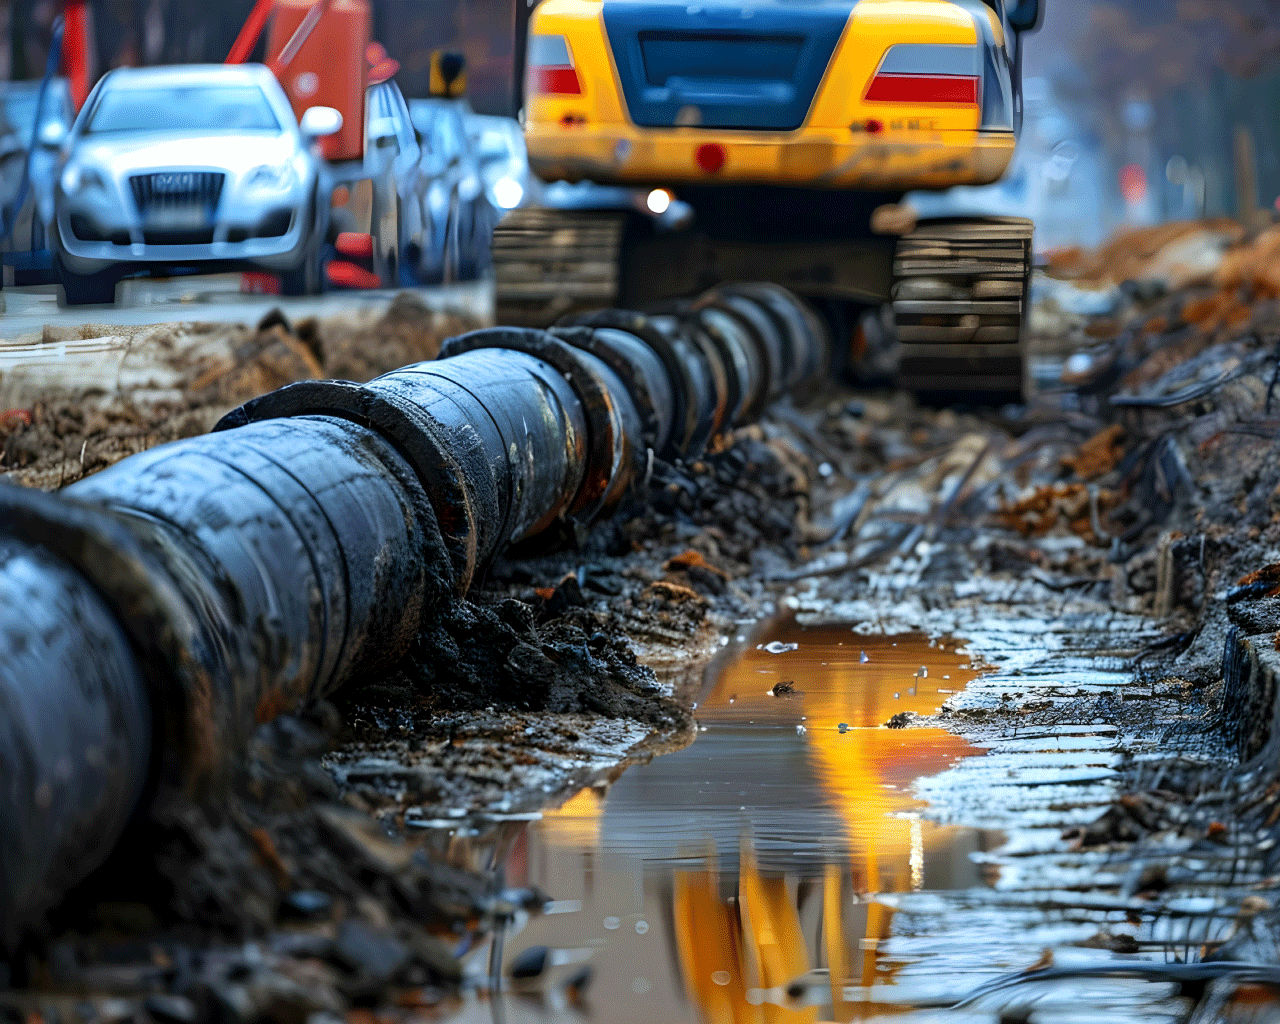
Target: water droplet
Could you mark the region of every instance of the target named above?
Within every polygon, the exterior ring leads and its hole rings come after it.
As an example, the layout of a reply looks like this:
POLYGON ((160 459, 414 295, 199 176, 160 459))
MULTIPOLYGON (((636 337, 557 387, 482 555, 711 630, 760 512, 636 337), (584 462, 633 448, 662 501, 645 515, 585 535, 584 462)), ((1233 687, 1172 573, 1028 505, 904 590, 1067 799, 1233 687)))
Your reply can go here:
POLYGON ((805 726, 801 724, 796 724, 796 731, 797 735, 804 735, 808 732, 805 726))
POLYGON ((869 663, 870 660, 865 650, 861 650, 859 659, 860 663, 864 664, 869 663))
POLYGON ((711 978, 714 984, 724 987, 729 985, 732 979, 730 973, 724 970, 718 970, 712 973, 711 978))
POLYGON ((634 926, 636 934, 642 935, 647 934, 650 926, 646 920, 637 920, 634 926))
POLYGON ((895 700, 899 700, 901 695, 900 692, 895 692, 893 696, 895 700))
POLYGON ((639 995, 643 995, 649 992, 652 987, 651 983, 648 979, 641 977, 636 977, 632 983, 632 989, 635 994, 639 995))
POLYGON ((784 643, 780 641, 773 641, 757 649, 762 649, 771 654, 777 655, 798 650, 798 643, 784 643))
POLYGON ((603 919, 603 925, 606 930, 615 930, 619 928, 621 923, 620 919, 615 916, 609 916, 603 919))

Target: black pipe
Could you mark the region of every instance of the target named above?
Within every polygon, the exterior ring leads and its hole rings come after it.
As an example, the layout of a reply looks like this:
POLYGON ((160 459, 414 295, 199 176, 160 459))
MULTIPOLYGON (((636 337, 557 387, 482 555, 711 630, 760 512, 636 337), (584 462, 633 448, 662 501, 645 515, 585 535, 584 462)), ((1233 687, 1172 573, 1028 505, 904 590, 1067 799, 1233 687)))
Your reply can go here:
POLYGON ((647 447, 655 451, 662 450, 670 439, 674 426, 674 401, 671 380, 655 352, 638 337, 624 330, 604 327, 598 328, 565 326, 554 328, 550 332, 570 345, 590 353, 607 364, 619 378, 627 382, 629 391, 641 418, 641 439, 647 447))
POLYGON ((136 658, 109 605, 79 573, 47 551, 18 541, 0 542, 0 606, 9 612, 0 618, 0 778, 0 946, 17 938, 17 924, 37 919, 109 851, 141 798, 151 746, 150 702, 136 658))
POLYGON ((584 349, 576 349, 549 332, 524 328, 496 328, 472 332, 446 341, 439 352, 443 361, 488 351, 488 358, 495 358, 494 350, 504 350, 498 361, 507 362, 517 353, 543 360, 559 371, 572 389, 585 416, 587 448, 582 484, 569 501, 547 508, 545 516, 533 527, 510 535, 510 540, 520 540, 544 529, 564 513, 588 521, 614 510, 630 486, 643 451, 641 415, 629 386, 603 361, 584 349))
POLYGON ((701 327, 727 354, 727 361, 733 366, 739 382, 740 405, 733 421, 742 422, 757 418, 768 405, 767 353, 763 352, 748 324, 730 312, 711 304, 691 306, 690 315, 696 318, 701 327))
MULTIPOLYGON (((424 608, 440 599, 441 584, 452 577, 435 555, 440 549, 433 508, 408 467, 387 442, 373 431, 331 418, 305 417, 250 424, 239 430, 193 438, 136 455, 65 489, 66 499, 111 515, 142 550, 146 572, 178 596, 187 622, 195 624, 197 641, 183 644, 165 657, 183 691, 159 694, 171 708, 186 705, 188 713, 164 723, 194 781, 216 774, 226 752, 242 745, 254 723, 328 692, 348 678, 385 669, 416 635, 424 608)), ((117 586, 114 567, 89 559, 77 566, 110 600, 117 586)))
POLYGON ((619 329, 639 338, 662 363, 670 383, 672 430, 665 443, 656 453, 667 460, 681 458, 696 447, 700 429, 700 410, 698 397, 701 393, 699 368, 683 358, 666 333, 656 329, 644 314, 623 310, 603 310, 585 314, 578 314, 563 320, 562 325, 619 329))
POLYGON ((766 401, 771 402, 785 393, 787 380, 792 378, 793 356, 787 339, 773 317, 757 302, 747 297, 720 289, 704 296, 699 302, 718 309, 732 317, 748 332, 763 362, 766 385, 766 401))
POLYGON ((448 340, 439 360, 405 367, 366 383, 305 381, 254 400, 225 417, 214 432, 133 456, 54 495, 0 485, 0 928, 0 946, 12 945, 57 896, 100 862, 145 794, 160 781, 206 791, 217 783, 256 723, 383 670, 402 655, 432 607, 461 592, 507 544, 535 535, 560 519, 585 523, 614 511, 645 479, 652 455, 689 459, 783 388, 777 370, 794 389, 816 386, 825 342, 798 301, 781 290, 742 289, 655 316, 605 310, 551 332, 496 328, 448 340))

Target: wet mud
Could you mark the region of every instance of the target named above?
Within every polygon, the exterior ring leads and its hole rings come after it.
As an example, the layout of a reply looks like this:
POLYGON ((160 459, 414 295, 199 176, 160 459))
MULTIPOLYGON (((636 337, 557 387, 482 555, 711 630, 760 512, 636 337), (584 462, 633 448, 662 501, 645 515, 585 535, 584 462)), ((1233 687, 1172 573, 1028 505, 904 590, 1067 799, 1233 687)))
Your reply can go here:
POLYGON ((261 729, 232 798, 165 805, 9 971, 3 1006, 21 1015, 199 1020, 405 1019, 488 1020, 852 1020, 903 1012, 919 1020, 1258 1020, 1273 1011, 1280 781, 1275 770, 1276 564, 1280 559, 1273 411, 1274 352, 1261 285, 1238 280, 1128 290, 1101 318, 1045 317, 1039 364, 1054 381, 1024 413, 925 409, 886 393, 838 392, 807 408, 782 407, 691 465, 656 464, 644 507, 588 536, 563 535, 506 553, 465 601, 445 609, 398 671, 261 729), (1202 301, 1227 289, 1258 321, 1210 313, 1202 301), (878 665, 892 665, 892 689, 857 689, 878 665))

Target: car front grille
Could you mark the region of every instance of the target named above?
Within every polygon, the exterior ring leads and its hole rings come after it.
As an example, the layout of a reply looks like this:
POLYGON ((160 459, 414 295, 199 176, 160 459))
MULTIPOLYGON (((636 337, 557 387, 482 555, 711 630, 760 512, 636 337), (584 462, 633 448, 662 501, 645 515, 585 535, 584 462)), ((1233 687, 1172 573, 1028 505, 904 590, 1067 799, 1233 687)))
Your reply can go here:
POLYGON ((175 171, 134 175, 130 179, 131 190, 139 211, 144 215, 159 210, 180 208, 201 207, 210 212, 216 209, 225 179, 225 174, 218 172, 190 171, 175 171))

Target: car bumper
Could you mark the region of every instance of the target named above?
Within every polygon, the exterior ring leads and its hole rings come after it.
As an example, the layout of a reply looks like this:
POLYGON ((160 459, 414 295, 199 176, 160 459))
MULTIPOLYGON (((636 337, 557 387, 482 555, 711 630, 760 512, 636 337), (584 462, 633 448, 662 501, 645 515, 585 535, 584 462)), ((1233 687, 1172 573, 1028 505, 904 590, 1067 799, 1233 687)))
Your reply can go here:
POLYGON ((136 269, 242 265, 282 271, 296 266, 306 250, 313 230, 303 214, 294 208, 283 206, 261 211, 246 211, 237 216, 220 215, 212 221, 185 225, 123 224, 89 207, 63 207, 56 220, 60 258, 65 268, 75 273, 90 274, 125 265, 136 269))
POLYGON ((530 165, 543 180, 588 180, 663 185, 696 184, 789 184, 793 186, 898 190, 990 183, 1002 176, 1013 154, 1016 138, 1008 132, 942 131, 902 131, 821 133, 809 128, 793 133, 724 131, 689 128, 639 130, 629 126, 560 126, 534 123, 526 128, 530 165), (713 163, 698 153, 710 144, 721 150, 713 163))

